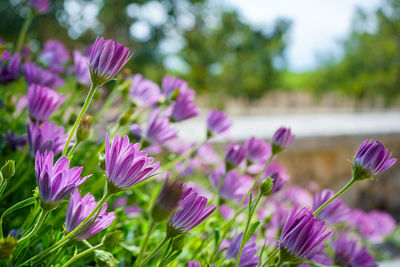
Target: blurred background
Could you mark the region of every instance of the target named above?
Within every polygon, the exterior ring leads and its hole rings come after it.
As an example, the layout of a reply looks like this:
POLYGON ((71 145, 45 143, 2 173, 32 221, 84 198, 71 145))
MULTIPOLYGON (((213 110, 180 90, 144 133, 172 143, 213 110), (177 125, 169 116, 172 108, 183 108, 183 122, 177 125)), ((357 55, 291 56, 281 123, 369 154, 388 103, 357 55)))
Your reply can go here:
MULTIPOLYGON (((92 0, 53 0, 48 13, 35 18, 28 34, 29 43, 38 52, 46 39, 60 39, 71 49, 83 49, 99 35, 119 41, 133 49, 135 54, 128 66, 133 73, 142 73, 145 77, 158 82, 168 73, 187 80, 197 92, 197 102, 203 109, 216 108, 224 109, 236 122, 229 138, 240 142, 252 135, 268 139, 280 125, 291 126, 298 138, 282 158, 294 181, 315 191, 317 185, 337 189, 342 186, 351 174, 349 161, 364 138, 371 137, 381 141, 393 151, 395 157, 400 157, 400 0, 329 0, 324 1, 266 0, 166 0, 162 1, 92 0)), ((400 218, 400 169, 398 163, 375 182, 362 182, 343 197, 352 205, 366 209, 378 208, 390 211, 395 217, 400 218)), ((28 12, 26 0, 1 0, 0 5, 0 37, 9 42, 16 40, 28 12)), ((204 117, 181 126, 182 135, 188 139, 200 139, 204 117)))

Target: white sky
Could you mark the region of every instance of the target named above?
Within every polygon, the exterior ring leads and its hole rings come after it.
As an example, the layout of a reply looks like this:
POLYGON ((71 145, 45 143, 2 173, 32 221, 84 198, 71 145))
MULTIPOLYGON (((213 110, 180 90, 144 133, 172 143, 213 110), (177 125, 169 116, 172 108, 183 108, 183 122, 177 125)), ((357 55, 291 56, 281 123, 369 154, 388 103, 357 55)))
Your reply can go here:
POLYGON ((351 29, 351 23, 357 6, 372 10, 378 6, 380 0, 224 0, 225 3, 238 9, 244 20, 261 27, 271 25, 273 21, 280 17, 284 17, 292 20, 292 25, 290 33, 290 39, 286 54, 287 61, 290 69, 294 71, 302 71, 310 69, 316 66, 317 61, 316 56, 320 54, 330 54, 340 55, 341 51, 338 42, 346 37, 351 29))

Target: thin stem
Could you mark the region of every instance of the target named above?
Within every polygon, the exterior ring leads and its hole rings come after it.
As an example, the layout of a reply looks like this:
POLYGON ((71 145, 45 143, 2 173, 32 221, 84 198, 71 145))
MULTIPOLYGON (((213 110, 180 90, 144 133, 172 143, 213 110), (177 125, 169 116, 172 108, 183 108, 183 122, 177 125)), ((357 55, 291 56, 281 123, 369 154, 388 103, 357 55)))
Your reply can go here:
POLYGON ((35 234, 36 234, 38 230, 39 230, 43 223, 46 217, 49 212, 42 209, 42 210, 36 223, 34 227, 31 232, 19 240, 18 242, 21 243, 30 238, 35 234))
POLYGON ((159 250, 161 250, 168 241, 169 241, 170 237, 166 236, 154 250, 142 261, 138 267, 144 266, 144 264, 145 264, 149 261, 157 254, 159 250))
POLYGON ((15 53, 19 53, 21 49, 24 42, 27 31, 31 22, 33 18, 33 16, 32 12, 30 12, 24 23, 18 38, 16 47, 15 52, 15 53))
POLYGON ((68 148, 69 145, 76 131, 79 124, 89 105, 96 91, 97 85, 95 85, 92 83, 91 87, 80 112, 76 120, 70 133, 66 143, 64 147, 62 155, 65 156, 67 152, 68 148))
POLYGON ((95 250, 99 248, 104 245, 101 243, 88 249, 74 256, 62 266, 65 267, 66 267, 70 265, 75 261, 91 253, 95 250))
POLYGON ((267 265, 275 256, 279 251, 279 247, 276 247, 270 254, 267 259, 267 261, 261 266, 263 267, 267 266, 267 265))
POLYGON ((64 245, 60 247, 57 251, 55 255, 51 258, 50 262, 48 262, 48 266, 52 266, 52 264, 56 261, 59 256, 63 251, 64 247, 64 245))
POLYGON ((144 240, 139 253, 138 257, 136 261, 138 263, 135 265, 139 266, 141 261, 143 257, 143 255, 147 247, 148 241, 153 229, 155 225, 155 224, 154 220, 151 220, 150 223, 150 225, 148 229, 144 240))
POLYGON ((81 230, 81 228, 85 226, 85 225, 92 217, 94 215, 101 209, 103 205, 108 199, 111 195, 107 192, 106 192, 98 203, 97 205, 92 211, 77 227, 64 237, 60 240, 47 249, 28 260, 29 261, 27 262, 36 260, 44 256, 50 252, 52 250, 53 250, 58 247, 63 243, 67 241, 74 236, 77 232, 81 230))
POLYGON ((70 150, 67 155, 67 158, 70 159, 72 158, 72 155, 78 146, 80 142, 77 140, 74 144, 72 148, 70 150))
MULTIPOLYGON (((260 192, 257 198, 253 207, 250 207, 250 209, 249 216, 247 221, 245 230, 243 234, 239 250, 236 261, 236 267, 240 266, 239 265, 240 260, 243 248, 245 244, 250 224, 252 217, 260 200, 262 196, 262 193, 260 192)), ((251 205, 251 203, 248 204, 251 205)))
POLYGON ((341 195, 351 187, 356 181, 353 177, 346 185, 333 196, 323 204, 315 211, 314 211, 313 215, 315 216, 319 214, 324 208, 334 200, 341 195))

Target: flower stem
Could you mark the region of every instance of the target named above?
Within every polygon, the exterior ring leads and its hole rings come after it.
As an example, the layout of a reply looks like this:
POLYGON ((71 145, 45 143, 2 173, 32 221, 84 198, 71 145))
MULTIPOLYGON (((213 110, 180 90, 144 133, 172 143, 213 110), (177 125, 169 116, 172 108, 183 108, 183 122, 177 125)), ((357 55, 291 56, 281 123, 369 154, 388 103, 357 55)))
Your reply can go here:
POLYGON ((27 31, 31 22, 33 18, 33 16, 32 12, 30 12, 24 23, 18 38, 16 47, 15 48, 15 53, 19 53, 21 49, 25 39, 27 31))
POLYGON ((96 91, 97 87, 98 86, 92 83, 91 87, 80 112, 76 120, 70 133, 66 143, 63 150, 62 156, 65 156, 67 153, 68 147, 73 137, 82 118, 88 108, 89 105, 96 91))
POLYGON ((324 208, 334 200, 341 195, 351 187, 357 180, 356 181, 353 177, 346 185, 333 196, 323 204, 315 211, 314 211, 313 215, 315 216, 319 214, 324 208))
POLYGON ((46 217, 49 212, 42 209, 38 219, 34 227, 31 232, 19 240, 18 242, 21 243, 30 238, 34 235, 35 235, 42 225, 46 217))
POLYGON ((267 265, 275 256, 279 251, 279 247, 276 247, 270 254, 267 259, 266 262, 261 266, 263 267, 267 266, 267 265))
POLYGON ((107 192, 106 192, 98 203, 97 205, 87 217, 73 230, 68 234, 48 248, 30 259, 27 261, 34 261, 44 256, 61 245, 69 239, 73 237, 77 232, 81 230, 90 219, 101 209, 103 205, 108 199, 108 198, 112 195, 107 192))
POLYGON ((99 248, 104 245, 101 243, 88 249, 74 256, 62 266, 65 267, 66 267, 70 265, 75 261, 82 257, 86 256, 86 255, 91 253, 95 250, 99 248))
POLYGON ((140 250, 138 257, 136 261, 138 263, 136 264, 138 267, 143 257, 143 255, 147 247, 148 241, 152 231, 155 225, 155 224, 154 220, 151 220, 150 223, 150 225, 148 229, 143 243, 140 250))
POLYGON ((146 257, 143 261, 144 262, 138 263, 137 267, 139 267, 143 266, 149 261, 157 254, 159 250, 161 250, 168 241, 169 241, 170 237, 168 236, 166 236, 155 249, 151 252, 149 256, 146 257))
MULTIPOLYGON (((262 196, 262 193, 260 192, 255 202, 254 206, 250 207, 250 210, 249 215, 247 221, 245 230, 243 234, 239 250, 236 261, 236 267, 240 266, 239 265, 242 252, 243 248, 245 244, 250 224, 252 217, 260 200, 262 196)), ((251 205, 251 203, 248 204, 251 205)))
POLYGON ((73 146, 68 153, 67 156, 67 157, 70 161, 72 157, 72 155, 78 146, 80 142, 78 141, 76 141, 73 146))

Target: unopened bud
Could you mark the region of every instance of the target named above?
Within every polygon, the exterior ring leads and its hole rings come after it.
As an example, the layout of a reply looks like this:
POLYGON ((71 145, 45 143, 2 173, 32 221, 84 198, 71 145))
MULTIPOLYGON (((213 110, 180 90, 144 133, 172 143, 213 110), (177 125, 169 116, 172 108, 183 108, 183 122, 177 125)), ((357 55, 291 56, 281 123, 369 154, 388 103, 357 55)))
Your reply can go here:
POLYGON ((172 249, 173 251, 177 251, 182 250, 185 244, 185 242, 186 234, 182 234, 184 235, 181 235, 173 239, 172 245, 172 249))
POLYGON ((116 246, 118 244, 122 231, 118 230, 111 232, 106 234, 103 239, 103 243, 104 247, 108 248, 112 248, 116 246))
POLYGON ((90 136, 93 119, 93 117, 85 114, 80 122, 77 130, 76 135, 78 142, 84 141, 85 140, 90 136))
POLYGON ((180 89, 178 88, 174 90, 170 95, 170 99, 174 101, 178 99, 180 93, 180 89))
POLYGON ((128 111, 121 115, 121 117, 119 119, 119 125, 122 126, 123 126, 129 123, 131 119, 132 114, 134 113, 134 109, 132 108, 131 107, 128 111))
POLYGON ((6 162, 1 169, 1 172, 4 179, 8 179, 15 175, 15 164, 14 160, 7 160, 6 162))
POLYGON ((183 184, 175 180, 171 182, 167 179, 162 188, 159 194, 151 211, 151 217, 155 222, 159 222, 169 217, 173 211, 177 208, 178 204, 181 199, 183 191, 183 184))
POLYGON ((273 182, 271 178, 269 177, 267 177, 260 185, 260 190, 261 194, 265 196, 269 194, 271 191, 273 186, 273 182))
POLYGON ((101 267, 116 267, 119 263, 119 261, 115 259, 111 253, 101 250, 95 250, 95 260, 97 264, 101 267))
POLYGON ((0 259, 8 259, 15 249, 17 244, 17 240, 13 237, 11 236, 7 236, 9 237, 0 240, 0 259))

